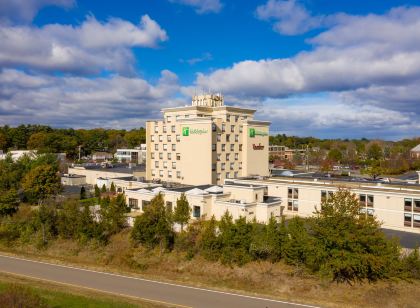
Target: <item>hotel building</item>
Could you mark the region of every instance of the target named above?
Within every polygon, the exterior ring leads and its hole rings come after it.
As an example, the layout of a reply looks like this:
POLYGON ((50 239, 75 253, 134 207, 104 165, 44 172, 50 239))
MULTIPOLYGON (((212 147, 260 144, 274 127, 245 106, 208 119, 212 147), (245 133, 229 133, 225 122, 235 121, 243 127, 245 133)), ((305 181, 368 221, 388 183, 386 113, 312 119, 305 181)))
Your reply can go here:
POLYGON ((163 120, 146 121, 146 142, 147 146, 146 161, 146 179, 185 184, 197 185, 220 184, 226 179, 232 179, 251 175, 268 176, 269 172, 268 158, 269 122, 254 120, 254 114, 257 110, 225 106, 222 95, 201 95, 193 97, 191 106, 168 108, 163 109, 163 120))

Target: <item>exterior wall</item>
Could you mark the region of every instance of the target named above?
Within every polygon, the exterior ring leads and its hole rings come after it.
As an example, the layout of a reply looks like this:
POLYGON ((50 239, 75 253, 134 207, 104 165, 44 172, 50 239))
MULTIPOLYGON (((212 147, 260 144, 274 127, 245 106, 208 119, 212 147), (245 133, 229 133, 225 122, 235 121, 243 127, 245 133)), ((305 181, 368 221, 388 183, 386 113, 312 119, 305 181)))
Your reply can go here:
POLYGON ((86 177, 84 176, 74 176, 66 174, 65 173, 62 177, 61 175, 61 184, 65 185, 74 186, 82 185, 86 184, 86 177))
MULTIPOLYGON (((364 206, 364 209, 372 212, 382 224, 382 227, 397 230, 418 233, 420 233, 420 220, 418 224, 414 222, 414 215, 420 219, 420 208, 417 209, 414 205, 414 200, 420 200, 420 188, 415 189, 380 186, 371 186, 360 184, 346 187, 358 196, 363 195, 369 195, 374 197, 373 207, 364 206), (410 226, 404 224, 404 214, 410 214, 413 218, 410 226), (411 210, 406 210, 404 206, 405 199, 411 199, 413 203, 411 210)), ((236 183, 245 183, 257 185, 267 185, 269 195, 282 198, 285 207, 283 213, 288 216, 295 216, 308 217, 314 214, 315 207, 320 207, 321 201, 321 191, 334 192, 338 190, 340 185, 343 187, 343 183, 334 184, 327 182, 322 183, 305 180, 284 180, 279 181, 273 180, 266 181, 252 180, 237 180, 236 183), (298 191, 298 198, 289 198, 288 188, 296 188, 298 191), (292 209, 290 210, 288 205, 289 201, 297 201, 297 210, 292 209)))

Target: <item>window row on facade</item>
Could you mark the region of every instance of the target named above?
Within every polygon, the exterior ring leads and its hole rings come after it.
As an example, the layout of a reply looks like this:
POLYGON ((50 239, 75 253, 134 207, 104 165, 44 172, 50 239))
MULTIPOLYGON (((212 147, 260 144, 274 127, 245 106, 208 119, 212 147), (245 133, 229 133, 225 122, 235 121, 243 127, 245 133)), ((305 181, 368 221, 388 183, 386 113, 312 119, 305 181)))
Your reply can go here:
MULTIPOLYGON (((161 161, 163 159, 172 160, 172 154, 171 152, 167 152, 165 157, 164 153, 160 152, 159 151, 158 156, 155 155, 155 152, 152 152, 150 153, 151 159, 157 159, 157 156, 161 161)), ((182 159, 181 158, 181 154, 180 153, 176 153, 175 155, 175 159, 178 160, 182 159)))
MULTIPOLYGON (((156 177, 157 176, 162 177, 173 178, 173 172, 172 170, 168 170, 166 171, 166 175, 164 175, 165 171, 166 170, 160 170, 152 169, 151 172, 152 177, 156 177)), ((181 177, 181 171, 176 171, 176 178, 180 179, 181 177)))

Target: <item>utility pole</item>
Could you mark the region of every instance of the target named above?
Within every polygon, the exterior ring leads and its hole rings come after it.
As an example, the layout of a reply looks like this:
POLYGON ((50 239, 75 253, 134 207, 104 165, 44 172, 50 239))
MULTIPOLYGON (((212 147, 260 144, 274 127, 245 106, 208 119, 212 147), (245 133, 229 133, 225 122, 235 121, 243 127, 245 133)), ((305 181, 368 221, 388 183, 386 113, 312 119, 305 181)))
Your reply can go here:
POLYGON ((79 162, 81 159, 81 145, 79 145, 78 148, 79 152, 78 150, 79 162))
POLYGON ((306 158, 306 171, 309 171, 309 146, 307 143, 306 148, 306 156, 305 154, 306 158))

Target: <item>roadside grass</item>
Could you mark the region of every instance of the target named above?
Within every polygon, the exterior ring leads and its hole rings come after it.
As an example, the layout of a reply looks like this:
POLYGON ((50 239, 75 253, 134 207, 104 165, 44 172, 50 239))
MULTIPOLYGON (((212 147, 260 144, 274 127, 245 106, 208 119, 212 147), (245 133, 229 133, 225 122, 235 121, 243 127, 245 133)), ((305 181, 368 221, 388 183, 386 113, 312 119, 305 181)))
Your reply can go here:
POLYGON ((78 288, 61 285, 24 277, 6 274, 0 272, 0 297, 5 292, 30 293, 38 297, 49 307, 63 307, 78 308, 82 307, 97 308, 129 308, 140 307, 149 308, 166 307, 158 304, 128 298, 118 297, 109 294, 78 288))
POLYGON ((316 276, 308 274, 303 268, 292 267, 280 262, 275 264, 268 262, 251 262, 241 267, 235 266, 230 267, 216 262, 210 262, 198 256, 191 259, 185 253, 173 252, 160 254, 159 250, 148 250, 140 247, 135 249, 131 246, 128 232, 122 232, 112 237, 107 247, 93 244, 81 245, 73 241, 61 240, 54 240, 45 250, 38 250, 34 245, 16 245, 12 247, 0 246, 0 250, 5 251, 32 258, 37 258, 54 263, 67 264, 140 277, 181 283, 201 287, 208 287, 220 290, 267 296, 282 300, 319 305, 325 307, 418 307, 418 291, 420 287, 420 281, 411 281, 393 280, 351 285, 333 283, 316 276))

